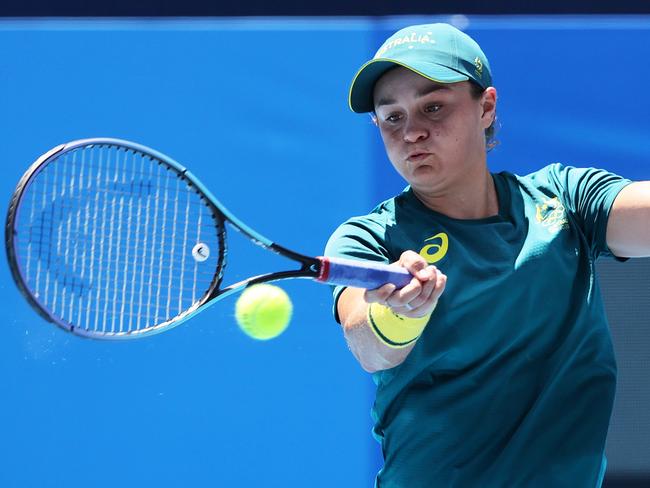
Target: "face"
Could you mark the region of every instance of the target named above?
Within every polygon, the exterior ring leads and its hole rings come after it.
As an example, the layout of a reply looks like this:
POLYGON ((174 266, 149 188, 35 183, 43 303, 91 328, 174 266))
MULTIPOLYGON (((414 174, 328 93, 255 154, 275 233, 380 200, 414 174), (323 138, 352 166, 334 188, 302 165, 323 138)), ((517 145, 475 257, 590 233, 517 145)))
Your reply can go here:
POLYGON ((401 66, 389 71, 377 81, 374 91, 374 99, 376 119, 388 156, 397 171, 418 191, 437 192, 461 184, 486 169, 486 153, 485 130, 494 120, 496 105, 496 90, 492 87, 487 89, 478 100, 472 97, 470 82, 446 84, 435 83, 401 66))

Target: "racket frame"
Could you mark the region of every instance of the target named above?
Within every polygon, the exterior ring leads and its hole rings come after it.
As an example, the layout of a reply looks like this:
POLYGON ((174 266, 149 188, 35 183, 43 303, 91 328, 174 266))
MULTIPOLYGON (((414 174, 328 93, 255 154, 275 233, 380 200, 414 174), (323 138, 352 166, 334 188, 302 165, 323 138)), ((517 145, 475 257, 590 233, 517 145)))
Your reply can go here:
POLYGON ((68 331, 83 337, 89 337, 101 339, 130 339, 156 334, 177 326, 191 317, 219 300, 255 284, 292 278, 310 278, 323 281, 322 270, 322 259, 301 254, 279 245, 252 229, 236 217, 185 167, 173 159, 151 148, 126 140, 104 137, 77 140, 56 146, 38 158, 27 170, 19 181, 10 201, 5 226, 5 246, 9 265, 13 278, 22 294, 34 310, 45 319, 68 331), (32 293, 18 264, 16 242, 14 238, 17 234, 16 226, 19 216, 21 198, 31 182, 53 159, 73 150, 91 146, 112 146, 141 153, 150 157, 174 172, 190 186, 194 186, 202 200, 209 206, 215 217, 220 250, 217 266, 217 271, 206 293, 190 307, 167 321, 142 329, 106 333, 82 328, 63 320, 51 313, 47 307, 32 293), (226 262, 227 245, 226 236, 226 221, 257 245, 300 263, 300 269, 273 272, 257 275, 221 288, 226 262))

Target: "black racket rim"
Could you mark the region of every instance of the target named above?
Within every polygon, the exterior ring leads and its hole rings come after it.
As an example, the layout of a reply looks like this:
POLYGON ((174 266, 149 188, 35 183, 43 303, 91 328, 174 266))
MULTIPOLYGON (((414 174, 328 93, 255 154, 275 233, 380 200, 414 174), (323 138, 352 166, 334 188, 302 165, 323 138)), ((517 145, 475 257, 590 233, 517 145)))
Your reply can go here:
POLYGON ((40 316, 67 331, 83 337, 102 339, 129 339, 148 336, 162 332, 178 325, 217 294, 222 281, 226 264, 226 238, 225 217, 216 203, 203 192, 203 185, 183 166, 165 155, 145 146, 125 140, 100 137, 76 140, 56 146, 39 157, 26 171, 20 179, 10 199, 5 224, 5 250, 12 277, 20 292, 30 305, 40 316), (216 272, 205 294, 190 307, 168 320, 146 328, 127 331, 104 331, 100 332, 83 328, 55 315, 34 294, 27 283, 18 261, 17 242, 15 238, 17 234, 16 226, 20 211, 22 198, 31 183, 44 168, 66 154, 78 149, 93 146, 108 146, 129 151, 134 151, 152 159, 173 171, 186 183, 192 187, 212 213, 216 225, 219 247, 216 272))
POLYGON ((315 278, 319 276, 321 263, 319 259, 301 254, 279 245, 261 235, 240 221, 223 206, 199 180, 182 165, 165 155, 148 147, 126 140, 110 138, 90 138, 77 140, 57 146, 39 157, 27 170, 19 181, 10 200, 5 226, 5 247, 12 276, 19 290, 33 309, 43 318, 76 335, 98 339, 130 339, 153 335, 167 330, 181 324, 210 302, 215 302, 255 284, 294 278, 315 278), (53 314, 32 292, 20 268, 17 257, 16 226, 22 197, 32 181, 46 166, 66 154, 77 149, 93 146, 110 146, 119 149, 130 150, 144 155, 173 171, 192 188, 211 211, 217 228, 219 251, 216 272, 205 294, 191 306, 169 320, 145 328, 126 331, 101 331, 89 330, 71 323, 53 314), (226 264, 227 246, 225 221, 258 245, 300 263, 301 267, 296 270, 274 272, 251 277, 221 289, 226 264))

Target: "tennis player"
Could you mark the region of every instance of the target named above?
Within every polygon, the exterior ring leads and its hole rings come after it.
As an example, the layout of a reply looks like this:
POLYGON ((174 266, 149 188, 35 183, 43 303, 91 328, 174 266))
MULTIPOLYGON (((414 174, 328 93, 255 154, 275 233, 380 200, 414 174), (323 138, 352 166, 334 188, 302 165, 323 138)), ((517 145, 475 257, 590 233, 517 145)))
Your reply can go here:
POLYGON ((487 58, 474 40, 448 24, 409 26, 390 37, 355 76, 349 94, 353 112, 371 113, 382 137, 388 157, 408 185, 402 193, 378 205, 370 214, 351 218, 336 230, 327 245, 327 255, 398 263, 415 275, 410 284, 400 290, 389 284, 374 290, 335 287, 335 312, 351 350, 364 369, 373 374, 377 389, 373 410, 374 432, 383 450, 384 464, 375 481, 379 488, 484 487, 600 487, 606 468, 604 448, 615 391, 616 363, 594 266, 599 256, 627 257, 650 256, 650 182, 632 182, 604 170, 552 164, 526 176, 488 171, 486 154, 492 143, 497 111, 497 95, 487 58))

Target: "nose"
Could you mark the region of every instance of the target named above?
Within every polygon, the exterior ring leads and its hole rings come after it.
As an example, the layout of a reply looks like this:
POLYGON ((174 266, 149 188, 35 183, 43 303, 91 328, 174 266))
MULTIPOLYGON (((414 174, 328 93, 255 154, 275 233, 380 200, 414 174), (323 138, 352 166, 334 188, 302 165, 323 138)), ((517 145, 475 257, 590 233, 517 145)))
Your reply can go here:
POLYGON ((417 142, 423 140, 427 138, 429 134, 428 130, 424 124, 419 121, 414 117, 409 117, 406 122, 403 133, 403 138, 405 142, 412 143, 417 142))

